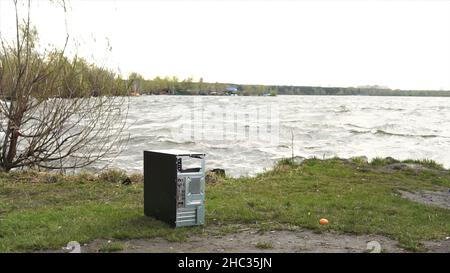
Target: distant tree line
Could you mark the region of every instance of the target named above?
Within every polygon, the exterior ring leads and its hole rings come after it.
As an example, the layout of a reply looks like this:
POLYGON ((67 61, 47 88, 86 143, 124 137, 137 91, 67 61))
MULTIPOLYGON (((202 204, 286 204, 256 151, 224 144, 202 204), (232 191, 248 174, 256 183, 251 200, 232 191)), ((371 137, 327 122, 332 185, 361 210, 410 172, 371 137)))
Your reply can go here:
POLYGON ((167 77, 160 77, 158 76, 151 80, 145 79, 142 75, 132 72, 128 78, 128 81, 131 85, 131 91, 141 94, 167 94, 176 95, 174 94, 183 95, 204 95, 223 94, 230 85, 226 83, 210 83, 204 82, 201 77, 197 82, 191 77, 182 80, 175 76, 167 77))
POLYGON ((450 96, 450 91, 422 90, 404 90, 384 88, 372 87, 327 87, 299 86, 268 86, 276 90, 278 94, 289 95, 350 95, 373 96, 450 96))
POLYGON ((143 94, 160 94, 183 95, 222 95, 228 93, 226 88, 233 87, 237 89, 236 94, 247 96, 271 95, 343 95, 380 96, 450 96, 450 91, 420 90, 395 90, 384 87, 375 86, 353 87, 325 87, 303 86, 269 85, 248 85, 228 83, 211 82, 204 82, 202 78, 195 82, 192 77, 181 80, 177 76, 167 77, 156 77, 150 80, 146 79, 141 75, 137 73, 131 73, 126 84, 131 84, 131 90, 136 93, 143 94))
MULTIPOLYGON (((26 56, 22 57, 27 61, 23 65, 33 73, 41 78, 29 79, 30 83, 34 84, 28 95, 38 99, 57 98, 71 98, 107 96, 125 96, 129 94, 129 87, 133 82, 121 78, 118 74, 107 69, 88 62, 84 59, 77 56, 71 58, 65 57, 63 51, 54 50, 50 52, 44 57, 36 51, 29 50, 26 56)), ((9 88, 20 74, 22 67, 17 67, 17 69, 10 69, 22 56, 12 49, 4 48, 0 51, 0 100, 11 100, 17 98, 18 88, 9 88)), ((32 37, 27 39, 31 42, 36 38, 32 37)))

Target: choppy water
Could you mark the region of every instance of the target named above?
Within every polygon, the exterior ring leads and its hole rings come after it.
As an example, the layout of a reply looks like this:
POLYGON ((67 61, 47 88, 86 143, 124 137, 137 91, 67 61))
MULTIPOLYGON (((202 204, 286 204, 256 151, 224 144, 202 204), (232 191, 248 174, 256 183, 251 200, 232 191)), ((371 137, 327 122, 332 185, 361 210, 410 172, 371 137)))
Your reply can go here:
POLYGON ((142 150, 173 148, 205 152, 207 156, 207 168, 224 168, 228 174, 233 176, 252 175, 271 167, 276 160, 292 155, 292 133, 294 141, 294 155, 306 157, 315 156, 322 158, 335 156, 346 157, 365 155, 369 158, 390 156, 400 159, 433 159, 450 168, 450 98, 393 97, 335 96, 288 96, 266 97, 202 97, 180 96, 142 96, 132 98, 128 117, 130 140, 125 150, 112 162, 112 166, 132 171, 142 171, 142 150))

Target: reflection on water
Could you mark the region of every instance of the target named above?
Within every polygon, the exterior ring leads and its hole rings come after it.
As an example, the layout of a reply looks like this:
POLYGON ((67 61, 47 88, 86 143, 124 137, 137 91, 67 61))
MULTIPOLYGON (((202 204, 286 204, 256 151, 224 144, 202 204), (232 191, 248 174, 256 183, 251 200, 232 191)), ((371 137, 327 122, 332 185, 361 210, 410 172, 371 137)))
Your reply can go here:
POLYGON ((391 156, 400 159, 412 158, 417 159, 433 159, 450 168, 450 98, 334 96, 288 96, 266 97, 202 97, 180 96, 142 96, 132 98, 128 120, 129 124, 130 139, 126 149, 116 158, 112 160, 112 166, 134 171, 142 171, 142 151, 148 149, 164 149, 173 148, 205 152, 207 156, 207 168, 224 168, 228 174, 234 176, 253 175, 271 167, 277 159, 291 156, 292 134, 294 139, 294 155, 306 157, 315 156, 322 158, 335 156, 344 157, 364 155, 370 158, 391 156))

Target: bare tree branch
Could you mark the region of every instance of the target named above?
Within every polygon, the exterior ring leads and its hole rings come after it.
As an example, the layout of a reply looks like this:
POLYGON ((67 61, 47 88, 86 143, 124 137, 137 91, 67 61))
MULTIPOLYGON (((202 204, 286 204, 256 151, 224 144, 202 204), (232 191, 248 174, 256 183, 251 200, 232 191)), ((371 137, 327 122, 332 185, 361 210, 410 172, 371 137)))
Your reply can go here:
MULTIPOLYGON (((96 161, 119 151, 127 136, 124 131, 128 106, 126 97, 128 84, 113 72, 89 63, 76 56, 70 59, 64 55, 70 38, 67 33, 63 48, 59 50, 53 49, 43 54, 38 52, 35 47, 38 32, 31 25, 31 9, 30 0, 26 1, 27 13, 23 26, 19 24, 18 0, 13 0, 15 9, 16 35, 14 43, 8 43, 2 36, 0 39, 0 170, 7 171, 16 168, 37 166, 41 168, 62 170, 85 167, 96 161)), ((61 1, 63 9, 66 13, 65 1, 61 1)))

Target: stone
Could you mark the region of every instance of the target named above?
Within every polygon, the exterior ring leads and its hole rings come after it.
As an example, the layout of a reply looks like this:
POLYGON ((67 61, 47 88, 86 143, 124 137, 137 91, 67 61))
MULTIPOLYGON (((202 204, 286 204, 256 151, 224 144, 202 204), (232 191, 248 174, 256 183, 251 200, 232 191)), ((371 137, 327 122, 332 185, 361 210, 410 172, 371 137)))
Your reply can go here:
POLYGON ((131 179, 128 177, 126 177, 122 182, 123 185, 131 185, 132 183, 131 179))

